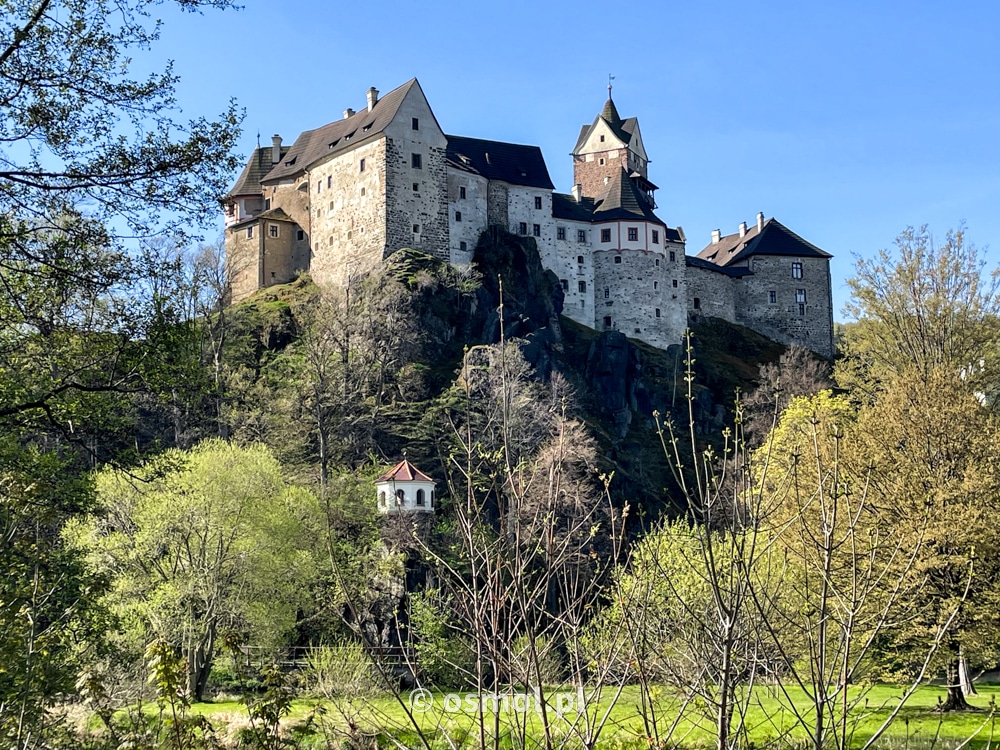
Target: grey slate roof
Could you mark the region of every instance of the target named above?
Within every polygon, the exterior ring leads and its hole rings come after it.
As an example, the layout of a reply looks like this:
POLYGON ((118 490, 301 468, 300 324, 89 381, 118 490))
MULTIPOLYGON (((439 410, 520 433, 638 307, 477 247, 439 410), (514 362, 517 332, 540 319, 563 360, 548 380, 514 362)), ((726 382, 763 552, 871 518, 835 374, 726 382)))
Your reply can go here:
POLYGON ((552 200, 553 218, 583 222, 594 222, 594 202, 593 198, 583 197, 579 203, 572 196, 567 194, 553 193, 552 200))
POLYGON ((606 221, 616 219, 639 219, 660 224, 666 226, 655 214, 647 198, 628 176, 624 169, 619 169, 611 178, 604 193, 597 198, 594 215, 594 221, 606 221))
POLYGON ((554 189, 540 147, 507 143, 496 141, 448 135, 447 158, 450 165, 462 170, 480 175, 488 179, 506 182, 510 184, 549 190, 554 189))
MULTIPOLYGON (((234 198, 240 196, 255 196, 262 195, 261 180, 273 167, 272 159, 273 153, 271 146, 256 148, 230 191, 226 194, 225 198, 234 198)), ((288 147, 281 147, 282 158, 289 151, 288 147)))
POLYGON ((684 242, 680 230, 669 227, 654 214, 644 196, 626 176, 617 181, 613 180, 604 195, 597 199, 584 197, 578 202, 569 194, 553 193, 553 218, 573 221, 594 223, 619 219, 638 221, 642 220, 656 223, 663 227, 665 241, 676 242, 684 242))
POLYGON ((737 278, 752 274, 751 269, 745 266, 731 266, 733 267, 720 266, 710 261, 697 257, 689 256, 685 256, 685 262, 688 267, 694 267, 708 270, 728 276, 737 278))
POLYGON ((741 238, 738 233, 721 237, 719 243, 711 243, 698 253, 697 257, 720 266, 726 266, 743 260, 753 255, 832 258, 832 255, 809 243, 776 220, 772 218, 763 223, 763 227, 759 232, 756 223, 749 227, 747 233, 741 238))
POLYGON ((327 155, 347 151, 359 143, 381 133, 394 119, 403 100, 412 87, 419 85, 414 78, 380 98, 371 111, 365 108, 348 118, 332 122, 319 128, 301 133, 278 165, 263 178, 261 182, 269 182, 294 177, 327 155))

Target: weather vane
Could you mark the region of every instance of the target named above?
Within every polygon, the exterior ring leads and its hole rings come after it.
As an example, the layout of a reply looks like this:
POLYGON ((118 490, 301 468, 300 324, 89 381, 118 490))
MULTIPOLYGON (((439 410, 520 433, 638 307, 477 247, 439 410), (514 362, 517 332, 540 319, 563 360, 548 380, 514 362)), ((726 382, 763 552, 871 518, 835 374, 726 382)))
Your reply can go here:
POLYGON ((609 73, 608 78, 608 85, 609 97, 612 89, 612 82, 615 78, 615 76, 609 73))

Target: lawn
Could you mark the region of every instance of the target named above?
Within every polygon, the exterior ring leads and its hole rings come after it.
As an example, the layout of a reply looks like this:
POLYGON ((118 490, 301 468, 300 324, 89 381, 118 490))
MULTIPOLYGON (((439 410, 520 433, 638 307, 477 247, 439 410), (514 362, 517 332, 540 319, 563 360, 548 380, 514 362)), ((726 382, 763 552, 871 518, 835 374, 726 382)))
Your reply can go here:
MULTIPOLYGON (((663 746, 700 747, 712 746, 712 724, 692 705, 684 706, 680 697, 666 687, 660 691, 644 723, 640 692, 634 687, 626 687, 615 701, 611 690, 592 700, 586 713, 577 711, 577 697, 571 693, 550 696, 547 717, 551 735, 568 739, 567 747, 576 745, 588 728, 607 716, 598 747, 609 748, 651 747, 648 737, 657 737, 663 746)), ((314 714, 326 728, 368 735, 389 734, 412 748, 420 745, 417 728, 432 739, 432 746, 448 747, 445 735, 460 744, 463 737, 478 745, 477 696, 463 693, 455 695, 437 692, 401 695, 402 702, 422 709, 412 712, 413 721, 398 699, 390 696, 367 697, 350 696, 322 701, 303 699, 295 701, 290 719, 300 722, 314 714)), ((907 750, 985 748, 1000 738, 994 736, 993 702, 1000 690, 1000 685, 983 685, 970 701, 975 712, 941 714, 935 710, 944 689, 931 686, 920 688, 909 698, 892 727, 876 742, 875 747, 907 750)), ((777 688, 755 688, 745 720, 748 735, 754 746, 801 746, 807 735, 777 688)), ((524 734, 541 737, 544 731, 542 714, 534 708, 534 695, 484 700, 487 735, 509 736, 505 746, 517 747, 515 738, 524 734)), ((901 701, 901 687, 879 684, 867 690, 847 721, 853 747, 861 748, 901 701)), ((195 704, 192 711, 222 720, 245 713, 245 707, 237 702, 195 704)), ((808 712, 808 702, 801 692, 789 691, 797 711, 808 712)))

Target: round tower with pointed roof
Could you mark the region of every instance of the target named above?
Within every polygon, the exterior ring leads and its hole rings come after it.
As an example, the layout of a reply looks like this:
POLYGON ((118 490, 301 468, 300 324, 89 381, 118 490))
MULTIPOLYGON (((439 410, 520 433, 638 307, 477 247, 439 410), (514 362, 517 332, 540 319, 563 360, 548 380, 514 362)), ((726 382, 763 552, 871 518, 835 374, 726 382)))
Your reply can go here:
POLYGON ((384 514, 403 513, 434 513, 435 485, 433 480, 414 466, 404 458, 401 462, 380 476, 376 481, 377 505, 379 512, 384 514))

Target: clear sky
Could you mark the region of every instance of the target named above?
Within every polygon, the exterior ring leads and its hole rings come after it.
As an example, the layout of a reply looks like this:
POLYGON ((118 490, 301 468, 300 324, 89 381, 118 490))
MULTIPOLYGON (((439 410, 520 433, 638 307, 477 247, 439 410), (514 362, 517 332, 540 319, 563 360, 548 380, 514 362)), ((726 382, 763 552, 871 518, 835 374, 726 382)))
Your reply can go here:
MULTIPOLYGON (((346 107, 362 109, 369 85, 386 92, 417 76, 445 133, 540 145, 557 190, 568 193, 572 185, 571 151, 582 124, 591 122, 606 101, 608 74, 615 75, 613 97, 622 116, 638 116, 662 219, 685 230, 689 255, 699 252, 717 227, 727 234, 762 211, 833 255, 835 317, 839 319, 855 257, 887 247, 906 226, 928 224, 937 237, 963 221, 977 246, 998 245, 1000 210, 1000 3, 995 0, 909 0, 620 2, 523 0, 448 2, 442 0, 361 2, 246 0, 242 11, 176 14, 165 7, 163 40, 153 55, 173 58, 181 79, 178 98, 187 116, 213 115, 233 96, 246 110, 243 155, 278 132, 289 144, 300 132, 339 118, 346 107)), ((1000 252, 992 246, 989 260, 996 265, 1000 252)))

